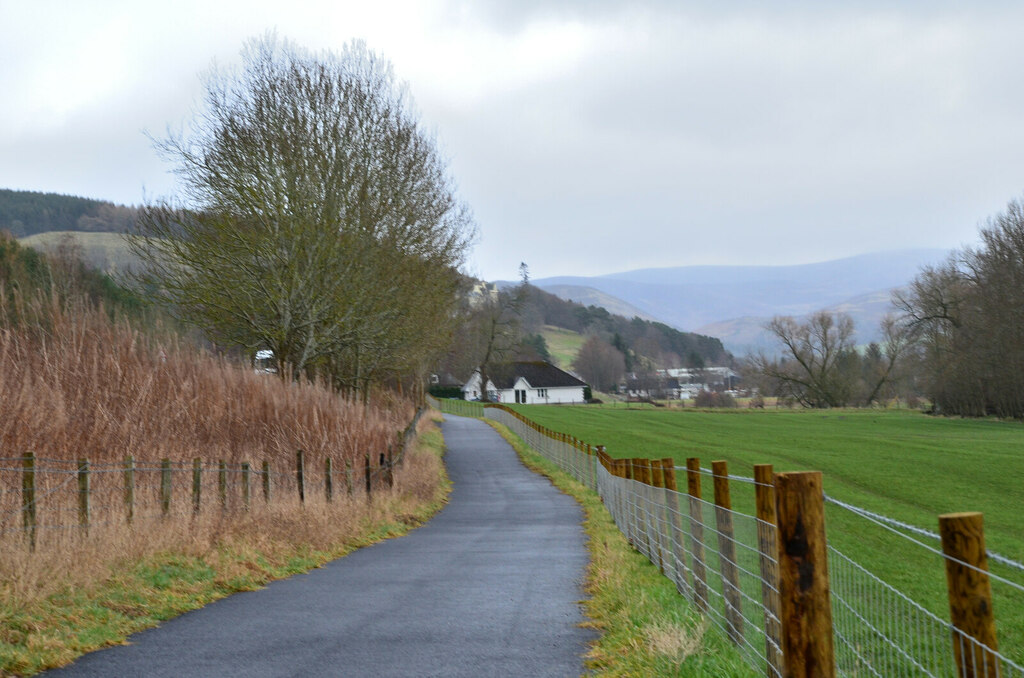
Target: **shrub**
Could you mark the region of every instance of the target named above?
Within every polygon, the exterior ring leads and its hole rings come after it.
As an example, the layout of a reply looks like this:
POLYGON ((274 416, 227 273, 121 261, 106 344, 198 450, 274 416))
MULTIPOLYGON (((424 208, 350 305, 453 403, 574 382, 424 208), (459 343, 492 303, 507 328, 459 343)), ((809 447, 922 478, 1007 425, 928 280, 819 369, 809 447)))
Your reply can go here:
POLYGON ((695 407, 702 408, 736 408, 737 404, 734 398, 729 394, 703 390, 698 393, 694 399, 695 407))

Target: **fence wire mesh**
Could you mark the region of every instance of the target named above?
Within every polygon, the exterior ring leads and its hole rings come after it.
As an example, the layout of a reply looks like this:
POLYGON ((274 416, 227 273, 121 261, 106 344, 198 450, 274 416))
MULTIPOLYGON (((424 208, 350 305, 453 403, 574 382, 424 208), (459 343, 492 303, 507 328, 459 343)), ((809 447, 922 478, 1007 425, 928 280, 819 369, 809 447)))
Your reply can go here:
POLYGON ((84 461, 31 456, 0 457, 0 543, 7 547, 25 543, 31 548, 62 547, 89 536, 91 530, 166 518, 179 518, 206 512, 239 513, 268 503, 297 502, 325 503, 343 495, 362 495, 392 485, 394 467, 400 464, 424 409, 420 409, 393 448, 368 453, 363 460, 332 460, 331 465, 302 463, 301 497, 298 457, 255 463, 233 463, 204 459, 185 461, 130 459, 117 463, 92 463, 84 461))
MULTIPOLYGON (((537 452, 600 495, 611 516, 632 545, 674 582, 677 589, 732 641, 754 670, 768 676, 783 676, 776 526, 741 511, 727 509, 685 492, 653 486, 648 479, 666 471, 648 460, 630 472, 649 482, 614 474, 600 462, 598 449, 541 427, 512 410, 501 407, 458 409, 441 400, 441 411, 490 418, 508 427, 537 452)), ((831 544, 828 549, 834 651, 837 676, 906 676, 1024 678, 1024 668, 1003 653, 986 646, 886 582, 831 544)), ((1007 577, 993 575, 995 580, 1019 593, 1024 585, 1007 577)), ((1020 572, 1024 565, 992 553, 1011 572, 1020 572)), ((857 514, 884 525, 883 517, 846 505, 857 514)), ((929 546, 940 569, 950 557, 929 546)), ((729 482, 758 485, 753 478, 728 475, 729 482)), ((695 474, 712 480, 716 476, 708 469, 699 469, 695 474)), ((685 479, 686 467, 672 467, 671 472, 685 479)), ((912 533, 932 533, 917 527, 912 533)), ((913 537, 900 533, 904 538, 919 544, 913 537)), ((606 464, 621 463, 608 457, 606 464)))

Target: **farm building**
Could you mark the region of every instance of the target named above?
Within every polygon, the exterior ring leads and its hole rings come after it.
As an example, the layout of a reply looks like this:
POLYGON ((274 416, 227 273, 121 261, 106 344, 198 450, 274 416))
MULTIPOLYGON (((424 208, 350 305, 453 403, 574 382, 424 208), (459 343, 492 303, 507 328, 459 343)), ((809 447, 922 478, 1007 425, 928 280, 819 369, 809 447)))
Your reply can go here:
MULTIPOLYGON (((487 391, 492 402, 531 404, 579 403, 585 402, 584 389, 588 386, 585 382, 547 362, 541 361, 520 361, 499 364, 492 366, 488 375, 487 391)), ((480 400, 482 394, 480 370, 476 370, 463 387, 464 396, 468 400, 480 400)))

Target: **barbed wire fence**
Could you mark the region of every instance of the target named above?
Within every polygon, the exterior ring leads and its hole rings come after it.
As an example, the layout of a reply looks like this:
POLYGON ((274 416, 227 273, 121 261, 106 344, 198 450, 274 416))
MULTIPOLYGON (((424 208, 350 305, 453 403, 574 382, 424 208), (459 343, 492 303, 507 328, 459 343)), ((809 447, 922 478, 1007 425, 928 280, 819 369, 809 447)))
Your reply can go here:
POLYGON ((1013 575, 1024 571, 1022 563, 985 550, 980 514, 952 514, 940 517, 941 535, 825 496, 817 474, 774 474, 770 465, 756 465, 754 478, 730 474, 724 461, 705 469, 695 457, 679 468, 672 459, 614 459, 602 448, 539 425, 507 407, 435 400, 432 404, 443 412, 492 419, 508 427, 533 449, 598 494, 630 544, 649 559, 710 622, 722 630, 754 670, 769 676, 837 675, 844 676, 937 676, 1024 678, 1023 667, 997 648, 990 587, 993 581, 1019 595, 1024 587, 1013 575), (825 503, 879 526, 935 556, 937 569, 945 567, 951 614, 947 620, 888 583, 825 539, 822 515, 825 503), (749 486, 754 490, 754 515, 732 509, 730 488, 749 486), (807 534, 808 525, 821 524, 820 544, 807 534), (989 571, 989 561, 1007 570, 1006 576, 989 571))
POLYGON ((30 452, 20 456, 0 457, 0 541, 5 548, 22 546, 34 552, 38 547, 60 548, 90 535, 91 531, 113 526, 125 526, 196 515, 213 510, 227 514, 245 512, 262 505, 315 502, 329 504, 342 495, 372 498, 374 492, 394 485, 394 472, 402 463, 426 407, 418 410, 409 424, 384 450, 368 451, 361 460, 335 460, 328 455, 315 468, 307 462, 303 451, 298 450, 290 464, 282 459, 262 460, 258 466, 248 462, 235 463, 198 457, 190 461, 127 459, 117 463, 38 457, 30 452))

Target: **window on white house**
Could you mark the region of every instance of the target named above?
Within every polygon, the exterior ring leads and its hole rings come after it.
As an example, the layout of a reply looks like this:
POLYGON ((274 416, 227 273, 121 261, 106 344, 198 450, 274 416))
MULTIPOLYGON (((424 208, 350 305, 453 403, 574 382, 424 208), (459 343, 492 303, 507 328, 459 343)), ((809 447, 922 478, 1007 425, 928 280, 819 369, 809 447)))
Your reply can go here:
POLYGON ((537 389, 537 396, 540 398, 547 398, 548 396, 547 389, 545 388, 541 388, 543 389, 537 389))

